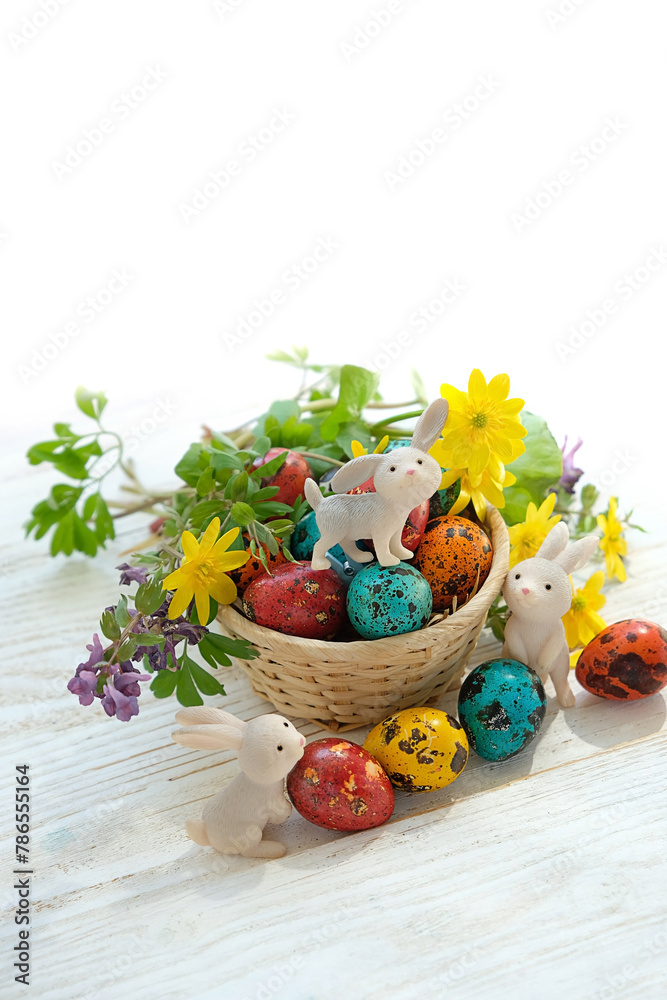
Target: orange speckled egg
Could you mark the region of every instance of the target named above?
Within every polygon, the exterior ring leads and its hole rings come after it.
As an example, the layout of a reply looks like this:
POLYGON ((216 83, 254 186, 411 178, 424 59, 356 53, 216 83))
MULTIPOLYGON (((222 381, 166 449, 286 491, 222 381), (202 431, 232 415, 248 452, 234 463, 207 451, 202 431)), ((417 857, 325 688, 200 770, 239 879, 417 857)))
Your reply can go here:
MULTIPOLYGON (((229 575, 236 585, 241 596, 249 584, 262 575, 267 573, 259 557, 251 554, 250 559, 242 566, 229 572, 229 575)), ((260 543, 266 557, 269 570, 272 574, 277 566, 285 564, 287 560, 283 553, 282 542, 277 539, 279 547, 277 555, 271 555, 268 549, 264 544, 260 543)), ((244 544, 247 551, 249 547, 249 537, 244 533, 244 544)))
POLYGON ((433 612, 451 610, 455 599, 458 608, 469 598, 476 584, 479 590, 488 576, 492 564, 493 552, 491 541, 484 531, 471 521, 463 517, 446 515, 429 521, 412 563, 429 582, 433 595, 433 612))

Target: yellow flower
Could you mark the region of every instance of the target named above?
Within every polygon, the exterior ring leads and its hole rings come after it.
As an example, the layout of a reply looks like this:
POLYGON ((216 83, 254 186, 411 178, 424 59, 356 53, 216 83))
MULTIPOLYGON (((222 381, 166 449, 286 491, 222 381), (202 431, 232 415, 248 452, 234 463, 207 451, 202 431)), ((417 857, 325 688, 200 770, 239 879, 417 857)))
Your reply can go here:
POLYGON ((573 590, 572 603, 570 609, 562 618, 565 629, 568 646, 571 650, 586 646, 599 632, 606 628, 606 623, 597 612, 605 605, 606 599, 600 591, 604 583, 605 575, 603 571, 599 570, 592 575, 583 587, 573 590))
POLYGON ((449 402, 449 413, 443 436, 429 451, 446 472, 448 483, 461 478, 461 495, 451 513, 457 513, 472 499, 478 516, 484 517, 487 499, 499 507, 504 507, 503 489, 516 481, 504 467, 525 452, 525 446, 521 440, 527 433, 518 416, 525 402, 519 398, 507 399, 510 386, 509 376, 505 373, 494 376, 488 384, 479 368, 470 374, 467 394, 448 384, 441 385, 441 394, 449 402))
POLYGON ((169 606, 168 615, 171 620, 182 615, 194 597, 200 624, 205 624, 209 618, 210 597, 222 604, 230 604, 236 599, 237 587, 225 573, 244 565, 250 557, 250 553, 242 550, 226 551, 239 533, 239 527, 233 528, 216 541, 220 528, 220 518, 214 517, 199 542, 188 529, 182 533, 181 540, 184 556, 181 566, 163 580, 163 590, 176 590, 169 606))
POLYGON ((609 508, 607 516, 600 514, 597 518, 597 523, 603 533, 603 537, 600 542, 600 547, 605 555, 607 577, 610 581, 615 575, 621 582, 626 580, 626 570, 621 558, 627 554, 627 541, 622 537, 623 531, 622 523, 617 519, 617 497, 611 497, 609 503, 609 508))
POLYGON ((556 499, 556 493, 551 493, 542 503, 538 509, 532 501, 528 504, 525 522, 510 526, 508 530, 511 545, 510 558, 510 568, 524 559, 534 557, 552 527, 561 520, 560 515, 552 515, 556 499))
MULTIPOLYGON (((358 441, 352 439, 351 443, 351 447, 353 458, 357 458, 368 453, 367 449, 358 441)), ((383 452, 389 441, 389 436, 385 435, 380 441, 374 450, 373 454, 379 454, 383 452)))

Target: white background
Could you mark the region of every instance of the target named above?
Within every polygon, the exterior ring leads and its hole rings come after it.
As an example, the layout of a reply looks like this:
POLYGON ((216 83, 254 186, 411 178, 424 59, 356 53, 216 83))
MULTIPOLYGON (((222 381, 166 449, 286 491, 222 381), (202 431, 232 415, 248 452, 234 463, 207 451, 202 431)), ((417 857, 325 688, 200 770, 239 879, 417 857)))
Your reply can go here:
POLYGON ((665 262, 631 295, 613 289, 667 241, 664 189, 664 23, 655 2, 402 0, 385 3, 243 0, 179 3, 170 0, 56 1, 5 0, 2 9, 2 190, 0 262, 5 353, 3 404, 8 424, 27 441, 47 436, 52 420, 75 416, 70 399, 77 384, 105 389, 111 401, 107 422, 129 433, 164 403, 157 432, 143 435, 135 457, 140 468, 164 454, 158 477, 166 482, 172 462, 206 421, 222 429, 297 389, 298 375, 263 358, 272 349, 309 344, 314 360, 382 364, 403 330, 411 336, 382 377, 386 398, 409 399, 408 368, 419 367, 433 396, 445 380, 464 388, 471 368, 511 374, 512 394, 546 417, 558 438, 584 436, 578 463, 648 526, 659 530, 663 463, 665 262), (224 336, 277 288, 285 299, 248 339, 231 350, 224 336), (281 276, 311 252, 321 237, 339 246, 296 291, 281 276), (449 278, 466 290, 421 332, 409 317, 439 295, 449 278), (115 268, 132 278, 90 323, 79 304, 106 288, 115 268), (558 348, 610 297, 617 310, 566 356, 558 348), (184 220, 196 192, 232 159, 241 165, 223 192, 211 184, 204 209, 184 220), (271 123, 276 108, 294 117, 251 161, 243 144, 271 123), (71 152, 106 117, 112 128, 78 163, 71 152), (543 185, 568 169, 573 182, 551 199, 543 185), (388 178, 410 153, 419 164, 405 181, 388 178), (444 138, 426 158, 414 150, 437 128, 444 138), (516 221, 542 191, 533 222, 516 221), (135 91, 150 69, 157 72, 152 91, 135 91), (617 123, 613 141, 600 140, 607 118, 617 123), (491 81, 481 102, 473 96, 482 78, 491 81))

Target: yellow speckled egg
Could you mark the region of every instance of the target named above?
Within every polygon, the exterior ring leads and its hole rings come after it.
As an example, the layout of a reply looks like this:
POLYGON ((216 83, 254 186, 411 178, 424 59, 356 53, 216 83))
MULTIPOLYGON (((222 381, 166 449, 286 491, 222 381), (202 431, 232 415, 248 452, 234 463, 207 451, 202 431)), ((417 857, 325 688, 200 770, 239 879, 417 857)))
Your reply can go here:
POLYGON ((372 730, 363 744, 364 748, 378 760, 395 787, 409 791, 424 792, 444 787, 456 779, 463 769, 468 759, 468 741, 464 730, 457 720, 443 711, 424 707, 400 711, 386 719, 372 730))

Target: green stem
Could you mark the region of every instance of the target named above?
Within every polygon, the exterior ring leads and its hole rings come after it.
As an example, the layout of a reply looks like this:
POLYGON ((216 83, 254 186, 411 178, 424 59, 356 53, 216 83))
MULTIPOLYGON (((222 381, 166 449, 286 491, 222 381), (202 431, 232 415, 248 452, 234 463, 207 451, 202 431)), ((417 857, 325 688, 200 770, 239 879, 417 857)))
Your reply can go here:
POLYGON ((115 649, 107 663, 107 665, 112 665, 117 656, 118 652, 124 641, 131 632, 134 625, 138 623, 142 619, 143 615, 142 614, 138 614, 132 618, 128 624, 123 630, 118 640, 115 641, 115 649))
POLYGON ((314 460, 319 460, 334 466, 343 467, 345 463, 322 454, 299 450, 298 453, 306 458, 310 458, 314 460))
POLYGON ((393 415, 377 422, 369 428, 369 432, 372 434, 382 429, 391 430, 396 430, 396 428, 386 426, 389 425, 396 421, 401 421, 410 419, 421 416, 423 412, 423 409, 418 409, 402 414, 393 415))

